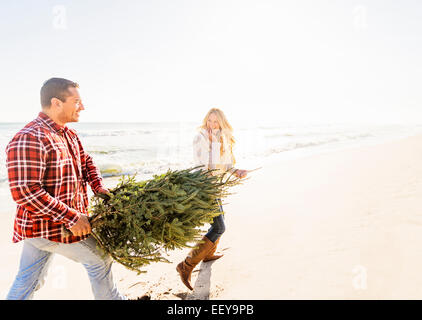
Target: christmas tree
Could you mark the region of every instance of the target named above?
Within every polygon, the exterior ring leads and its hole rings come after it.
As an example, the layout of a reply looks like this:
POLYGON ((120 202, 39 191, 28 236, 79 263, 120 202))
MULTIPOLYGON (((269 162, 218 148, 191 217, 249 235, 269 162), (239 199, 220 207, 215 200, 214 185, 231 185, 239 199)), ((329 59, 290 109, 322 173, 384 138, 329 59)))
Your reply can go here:
POLYGON ((169 170, 161 175, 154 175, 152 179, 145 181, 136 181, 134 176, 123 177, 115 188, 111 190, 109 195, 98 195, 92 199, 90 223, 92 228, 92 234, 103 251, 111 256, 114 260, 132 270, 142 272, 140 268, 152 262, 169 262, 162 253, 179 248, 190 247, 190 243, 195 242, 202 238, 200 227, 207 223, 211 223, 214 217, 221 214, 217 200, 229 196, 229 188, 240 183, 240 179, 233 176, 233 173, 220 173, 216 174, 215 170, 206 170, 196 167, 183 170, 169 170))

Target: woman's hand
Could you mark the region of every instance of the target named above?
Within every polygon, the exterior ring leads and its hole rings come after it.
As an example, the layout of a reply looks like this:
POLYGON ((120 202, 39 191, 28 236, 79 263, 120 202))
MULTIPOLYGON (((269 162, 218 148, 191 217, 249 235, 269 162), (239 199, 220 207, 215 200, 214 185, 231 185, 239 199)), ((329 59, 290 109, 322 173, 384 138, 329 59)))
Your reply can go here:
POLYGON ((239 169, 234 173, 235 176, 239 178, 243 178, 247 176, 248 171, 247 170, 243 170, 239 169))

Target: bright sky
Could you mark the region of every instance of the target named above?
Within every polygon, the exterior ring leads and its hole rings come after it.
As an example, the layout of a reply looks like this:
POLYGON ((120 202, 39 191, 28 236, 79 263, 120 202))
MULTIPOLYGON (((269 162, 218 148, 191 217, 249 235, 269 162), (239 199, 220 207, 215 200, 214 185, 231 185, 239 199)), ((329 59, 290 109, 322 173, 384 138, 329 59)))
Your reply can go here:
POLYGON ((42 82, 53 76, 68 78, 79 83, 86 110, 81 115, 80 122, 107 121, 139 122, 152 121, 200 121, 211 106, 220 107, 232 123, 259 121, 265 123, 289 121, 344 122, 422 122, 422 0, 376 0, 370 1, 294 0, 290 1, 268 0, 219 0, 68 1, 14 0, 0 3, 0 84, 3 109, 1 121, 31 121, 39 110, 39 92, 42 82))

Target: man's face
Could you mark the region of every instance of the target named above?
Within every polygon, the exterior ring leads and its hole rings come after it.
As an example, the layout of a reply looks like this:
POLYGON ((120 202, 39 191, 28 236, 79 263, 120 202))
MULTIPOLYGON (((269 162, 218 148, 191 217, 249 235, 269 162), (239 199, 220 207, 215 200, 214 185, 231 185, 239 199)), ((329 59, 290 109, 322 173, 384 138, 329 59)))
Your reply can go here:
POLYGON ((80 111, 85 109, 83 105, 77 88, 72 87, 68 89, 70 94, 66 99, 65 102, 62 102, 60 111, 59 113, 59 117, 62 123, 75 122, 79 122, 79 115, 80 111))

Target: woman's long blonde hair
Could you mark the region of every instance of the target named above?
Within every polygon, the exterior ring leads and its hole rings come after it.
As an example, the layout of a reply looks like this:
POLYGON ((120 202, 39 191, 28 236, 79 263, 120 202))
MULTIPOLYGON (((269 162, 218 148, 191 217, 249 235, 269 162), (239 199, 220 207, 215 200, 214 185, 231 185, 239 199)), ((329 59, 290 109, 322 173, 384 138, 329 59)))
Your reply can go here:
POLYGON ((233 136, 233 129, 222 110, 215 108, 211 108, 208 112, 203 120, 202 124, 199 128, 207 130, 207 121, 211 114, 214 114, 217 118, 220 128, 221 132, 220 139, 220 154, 222 155, 224 152, 226 147, 228 147, 233 159, 233 163, 235 163, 235 159, 233 153, 233 147, 235 143, 235 140, 233 136), (223 135, 225 136, 227 141, 229 145, 225 146, 223 142, 223 135))

